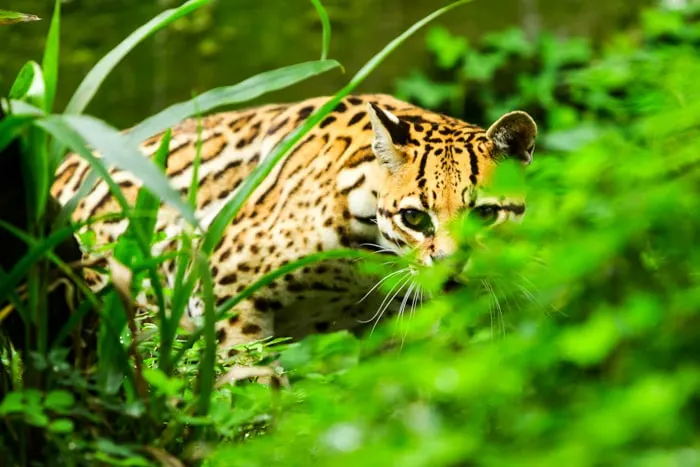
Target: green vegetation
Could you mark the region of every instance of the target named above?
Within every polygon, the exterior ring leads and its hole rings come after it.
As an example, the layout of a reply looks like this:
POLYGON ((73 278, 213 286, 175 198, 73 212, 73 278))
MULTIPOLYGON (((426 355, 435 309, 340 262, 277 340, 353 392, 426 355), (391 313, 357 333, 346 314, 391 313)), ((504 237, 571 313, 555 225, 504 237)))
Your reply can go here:
MULTIPOLYGON (((598 50, 579 38, 563 41, 544 35, 530 42, 515 30, 491 36, 476 47, 440 28, 426 36, 437 66, 431 72, 415 72, 398 83, 398 94, 481 124, 514 107, 532 112, 543 131, 533 165, 527 170, 528 214, 523 224, 488 233, 484 248, 470 248, 475 226, 467 221, 454 226, 463 244, 458 259, 472 258, 466 287, 428 302, 413 314, 384 322, 362 340, 345 333, 313 336, 295 344, 280 339, 245 345, 234 361, 261 367, 279 357, 292 384, 289 389, 250 383, 242 376, 218 387, 214 382, 234 360, 215 360, 214 320, 230 313, 239 296, 217 308, 212 301, 207 253, 258 182, 284 154, 334 103, 318 110, 308 124, 282 143, 207 231, 200 247, 187 235, 177 264, 181 279, 171 291, 160 282, 150 248, 156 199, 164 199, 193 221, 190 204, 174 194, 158 168, 164 151, 151 162, 140 157, 134 140, 97 119, 80 115, 112 68, 143 38, 207 1, 195 0, 163 14, 128 38, 91 70, 63 113, 51 113, 58 75, 59 0, 41 67, 32 61, 23 69, 4 104, 9 115, 0 121, 0 151, 4 160, 20 162, 27 218, 14 221, 0 212, 0 226, 24 242, 26 251, 0 268, 0 450, 7 465, 25 465, 29 460, 64 465, 174 465, 199 463, 215 466, 300 465, 697 465, 699 457, 700 250, 696 249, 700 220, 700 98, 700 20, 699 9, 645 11, 638 28, 611 38, 598 50), (76 200, 59 211, 47 194, 51 176, 66 147, 88 158, 95 173, 111 181, 103 161, 92 156, 85 143, 101 150, 105 161, 144 175, 145 186, 135 207, 121 199, 122 216, 130 219, 129 230, 114 247, 111 285, 97 297, 83 285, 62 246, 79 226, 64 226, 76 200), (58 331, 50 324, 56 310, 46 297, 58 272, 79 295, 69 320, 58 331), (206 313, 202 330, 189 334, 176 326, 197 280, 201 281, 206 313), (90 341, 90 321, 74 329, 80 318, 98 316, 96 355, 69 354, 63 342, 90 341), (130 298, 140 291, 144 277, 151 280, 156 311, 145 319, 134 311, 130 298)), ((145 136, 164 130, 179 119, 226 104, 240 103, 339 66, 328 55, 329 22, 323 21, 322 59, 269 72, 234 86, 210 91, 144 121, 137 129, 145 136)), ((426 18, 369 61, 336 96, 350 93, 401 41, 432 18, 426 18)), ((442 287, 434 271, 418 276, 426 290, 435 292, 442 287)), ((504 164, 502 184, 518 182, 519 172, 504 164)), ((290 265, 272 275, 324 258, 323 254, 290 265)), ((0 192, 0 209, 6 209, 7 193, 0 192)))
POLYGON ((0 10, 0 25, 5 25, 18 23, 23 22, 37 21, 41 19, 38 16, 4 10, 0 10))

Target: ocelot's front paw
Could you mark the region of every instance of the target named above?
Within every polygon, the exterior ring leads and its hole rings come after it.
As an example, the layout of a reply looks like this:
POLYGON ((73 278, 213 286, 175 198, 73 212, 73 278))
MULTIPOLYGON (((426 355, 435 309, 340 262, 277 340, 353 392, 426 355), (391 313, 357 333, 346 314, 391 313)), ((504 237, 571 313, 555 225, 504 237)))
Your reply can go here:
POLYGON ((217 387, 227 384, 234 384, 239 381, 248 380, 254 381, 261 384, 269 385, 274 388, 286 387, 290 387, 289 379, 283 372, 281 367, 276 361, 270 366, 247 366, 239 364, 234 364, 226 374, 220 377, 217 381, 217 387))

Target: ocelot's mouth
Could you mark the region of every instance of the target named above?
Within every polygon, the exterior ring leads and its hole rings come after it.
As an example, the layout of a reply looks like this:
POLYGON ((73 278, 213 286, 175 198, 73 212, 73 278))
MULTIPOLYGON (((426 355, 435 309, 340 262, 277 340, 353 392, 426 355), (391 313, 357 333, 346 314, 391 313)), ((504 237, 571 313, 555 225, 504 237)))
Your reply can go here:
POLYGON ((358 244, 352 246, 371 252, 382 255, 395 256, 399 256, 396 252, 387 248, 376 244, 366 243, 358 244))
POLYGON ((443 292, 446 293, 450 293, 458 289, 464 285, 463 283, 459 282, 453 277, 451 277, 448 281, 444 283, 443 288, 443 292))

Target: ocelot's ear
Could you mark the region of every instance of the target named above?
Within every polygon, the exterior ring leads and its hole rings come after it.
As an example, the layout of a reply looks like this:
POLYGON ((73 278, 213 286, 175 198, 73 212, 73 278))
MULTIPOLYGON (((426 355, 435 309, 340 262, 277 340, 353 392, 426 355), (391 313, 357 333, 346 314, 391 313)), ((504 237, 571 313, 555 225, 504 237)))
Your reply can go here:
POLYGON ((405 162, 405 156, 399 147, 406 144, 409 137, 410 127, 408 123, 399 119, 399 118, 387 110, 385 110, 372 103, 368 104, 368 110, 374 135, 372 146, 373 151, 379 160, 392 172, 397 171, 405 162))
POLYGON ((527 165, 531 163, 535 145, 535 140, 537 133, 537 128, 536 124, 530 115, 522 111, 514 111, 504 115, 495 122, 487 131, 487 136, 493 141, 497 157, 501 158, 506 157, 514 157, 527 165))

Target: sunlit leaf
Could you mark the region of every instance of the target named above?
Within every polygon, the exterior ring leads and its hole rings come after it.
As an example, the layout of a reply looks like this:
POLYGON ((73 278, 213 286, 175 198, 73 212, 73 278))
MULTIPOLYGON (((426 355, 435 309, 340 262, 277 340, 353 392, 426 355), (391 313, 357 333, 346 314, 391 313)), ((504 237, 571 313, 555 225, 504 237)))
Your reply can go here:
POLYGON ((15 12, 4 10, 0 10, 0 25, 5 25, 18 23, 23 22, 27 22, 38 21, 42 19, 35 15, 15 12))

